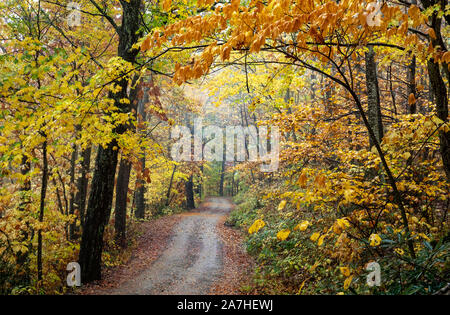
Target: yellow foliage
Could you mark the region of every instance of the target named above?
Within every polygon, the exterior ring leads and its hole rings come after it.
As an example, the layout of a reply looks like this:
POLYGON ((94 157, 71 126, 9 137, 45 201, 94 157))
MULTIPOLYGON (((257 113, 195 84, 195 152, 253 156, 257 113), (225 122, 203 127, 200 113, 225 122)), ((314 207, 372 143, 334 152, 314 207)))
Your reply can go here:
POLYGON ((294 232, 296 230, 304 231, 308 228, 310 224, 309 221, 303 220, 305 221, 303 221, 295 226, 294 228, 294 232))
POLYGON ((277 239, 281 241, 282 241, 286 240, 289 235, 290 235, 291 231, 288 229, 284 229, 280 231, 277 234, 277 239))
POLYGON ((381 239, 379 235, 377 234, 371 234, 369 238, 370 246, 371 246, 375 247, 380 245, 381 243, 381 239))
POLYGON ((278 207, 278 211, 279 211, 283 210, 286 205, 287 201, 286 200, 282 200, 279 204, 278 207))
POLYGON ((344 289, 347 290, 351 284, 353 277, 353 275, 352 275, 348 277, 347 277, 344 282, 344 289))
POLYGON ((338 267, 340 268, 340 272, 346 277, 349 277, 351 272, 349 267, 338 267))
POLYGON ((258 232, 261 228, 265 226, 265 222, 261 219, 258 219, 249 227, 248 232, 250 234, 252 234, 258 232))
POLYGON ((320 236, 320 233, 316 232, 312 234, 310 238, 311 240, 311 241, 315 242, 320 236))

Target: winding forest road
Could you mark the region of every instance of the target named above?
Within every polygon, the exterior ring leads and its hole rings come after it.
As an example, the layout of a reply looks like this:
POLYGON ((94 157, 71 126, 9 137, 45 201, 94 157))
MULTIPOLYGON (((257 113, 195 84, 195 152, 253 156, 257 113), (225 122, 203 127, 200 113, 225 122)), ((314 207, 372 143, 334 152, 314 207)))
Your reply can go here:
POLYGON ((227 198, 210 197, 196 210, 185 214, 173 229, 172 236, 167 247, 153 264, 147 268, 137 276, 124 282, 118 287, 111 290, 108 294, 177 294, 181 295, 208 294, 215 281, 221 276, 224 266, 224 260, 222 248, 223 244, 219 236, 217 229, 218 222, 228 214, 234 205, 227 198))

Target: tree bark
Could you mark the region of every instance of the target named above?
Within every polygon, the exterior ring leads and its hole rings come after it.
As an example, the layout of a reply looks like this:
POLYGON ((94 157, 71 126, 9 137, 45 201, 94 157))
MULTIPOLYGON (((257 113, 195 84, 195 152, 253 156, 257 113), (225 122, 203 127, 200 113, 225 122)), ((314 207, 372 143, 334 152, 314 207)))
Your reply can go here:
MULTIPOLYGON (((43 151, 43 162, 42 179, 41 188, 40 205, 39 218, 39 222, 43 222, 44 216, 45 202, 47 189, 48 179, 48 171, 47 148, 47 141, 46 138, 42 145, 43 151)), ((37 263, 38 281, 41 281, 43 272, 42 267, 42 245, 43 247, 42 240, 42 231, 40 228, 38 231, 38 236, 37 259, 37 263)))
POLYGON ((92 281, 101 279, 101 257, 103 246, 103 237, 104 229, 110 214, 113 195, 115 171, 117 163, 117 150, 112 148, 118 145, 115 139, 105 148, 99 147, 96 159, 96 164, 91 185, 91 190, 85 220, 80 248, 79 261, 81 269, 83 283, 87 283, 92 281))
POLYGON ((176 171, 177 165, 174 165, 174 167, 171 176, 168 189, 166 196, 166 204, 165 202, 166 208, 169 205, 170 201, 170 196, 173 183, 174 175, 176 171))
MULTIPOLYGON (((71 157, 70 171, 69 173, 70 179, 69 194, 70 198, 69 205, 69 215, 74 215, 75 211, 75 193, 74 189, 75 183, 75 166, 78 155, 78 149, 76 145, 73 145, 73 151, 71 157)), ((69 237, 70 241, 75 239, 76 221, 76 219, 75 218, 74 220, 69 226, 69 237)))
MULTIPOLYGON (((136 204, 135 217, 139 219, 144 219, 145 217, 145 193, 146 189, 145 185, 146 183, 144 179, 141 178, 136 180, 136 204)), ((145 153, 140 162, 143 171, 145 168, 145 153)))
POLYGON ((417 101, 416 82, 415 78, 416 72, 416 57, 412 56, 411 62, 408 66, 407 75, 407 94, 408 100, 410 95, 414 95, 414 103, 410 104, 409 105, 409 100, 407 101, 407 105, 409 108, 409 113, 414 115, 417 111, 417 101))
MULTIPOLYGON (((136 205, 135 216, 140 219, 144 219, 145 215, 145 201, 146 183, 144 179, 138 178, 136 182, 137 188, 135 193, 136 201, 136 205)), ((145 88, 143 88, 142 93, 143 96, 142 99, 138 100, 137 114, 138 120, 143 123, 146 121, 147 117, 145 109, 145 105, 149 100, 149 91, 145 88)), ((143 155, 140 162, 142 171, 144 171, 146 166, 145 149, 146 148, 142 148, 142 153, 143 155)), ((137 131, 138 132, 142 131, 139 128, 137 131)))
POLYGON ((85 215, 86 203, 88 188, 88 183, 89 181, 87 175, 89 174, 91 158, 91 152, 92 150, 90 146, 82 151, 81 155, 82 159, 81 166, 81 173, 77 181, 77 192, 75 198, 75 210, 79 212, 80 222, 81 226, 83 226, 85 219, 85 215))
MULTIPOLYGON (((31 184, 31 180, 27 177, 26 178, 20 188, 20 199, 18 207, 20 211, 26 211, 27 207, 30 202, 31 184)), ((21 167, 20 172, 23 177, 28 176, 31 169, 31 164, 27 156, 23 153, 22 158, 21 167)), ((16 261, 18 265, 25 266, 28 268, 28 252, 19 251, 16 257, 16 261)), ((26 230, 21 230, 21 235, 19 239, 22 241, 27 241, 29 236, 28 229, 26 230)), ((28 221, 26 226, 28 227, 28 221)))
MULTIPOLYGON (((440 67, 438 63, 435 63, 433 57, 427 61, 427 65, 430 82, 434 97, 434 101, 436 105, 436 111, 438 118, 444 122, 448 122, 448 103, 447 88, 440 72, 440 67)), ((448 181, 450 181, 450 132, 445 132, 441 130, 439 133, 440 145, 440 151, 444 170, 448 181)), ((440 47, 440 49, 446 51, 446 47, 441 34, 441 25, 442 19, 438 16, 438 12, 436 10, 430 18, 431 26, 433 29, 436 36, 435 38, 430 38, 433 47, 440 47)), ((437 4, 441 4, 441 10, 445 9, 444 8, 443 2, 438 0, 427 0, 423 2, 425 9, 437 4)), ((448 64, 443 63, 443 67, 448 67, 448 64)))
MULTIPOLYGON (((377 141, 380 142, 383 137, 383 129, 381 113, 379 90, 376 65, 375 59, 375 55, 373 47, 369 47, 369 51, 365 53, 366 75, 366 82, 367 94, 368 110, 367 112, 368 120, 375 134, 377 141)), ((370 147, 374 146, 374 142, 369 138, 370 147)))
POLYGON ((195 209, 194 193, 193 188, 193 175, 190 175, 189 180, 185 182, 186 203, 186 208, 189 209, 195 209))
POLYGON ((224 177, 225 171, 224 173, 225 167, 225 161, 222 161, 220 177, 219 190, 219 194, 220 196, 224 196, 224 177))
POLYGON ((116 191, 115 214, 115 240, 118 245, 122 247, 126 247, 126 216, 128 196, 128 188, 131 169, 131 163, 126 159, 128 158, 122 156, 119 168, 117 179, 116 191))
MULTIPOLYGON (((428 71, 432 88, 433 89, 437 115, 443 122, 448 122, 448 105, 447 90, 444 82, 439 71, 439 64, 430 59, 427 63, 428 71)), ((443 165, 444 170, 448 181, 450 181, 450 132, 439 131, 440 147, 440 151, 442 159, 443 165)))

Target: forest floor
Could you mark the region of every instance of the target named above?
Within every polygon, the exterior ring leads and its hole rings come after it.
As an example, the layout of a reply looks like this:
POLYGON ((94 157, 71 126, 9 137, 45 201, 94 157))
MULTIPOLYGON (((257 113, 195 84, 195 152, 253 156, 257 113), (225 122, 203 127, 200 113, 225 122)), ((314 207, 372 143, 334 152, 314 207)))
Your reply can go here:
POLYGON ((251 273, 252 260, 246 253, 243 243, 242 234, 238 231, 224 225, 227 216, 234 206, 228 198, 209 197, 195 210, 181 214, 164 217, 143 223, 143 234, 139 237, 138 245, 127 263, 107 270, 102 281, 82 288, 81 294, 178 294, 182 295, 191 294, 241 294, 240 288, 243 283, 248 281, 251 273))

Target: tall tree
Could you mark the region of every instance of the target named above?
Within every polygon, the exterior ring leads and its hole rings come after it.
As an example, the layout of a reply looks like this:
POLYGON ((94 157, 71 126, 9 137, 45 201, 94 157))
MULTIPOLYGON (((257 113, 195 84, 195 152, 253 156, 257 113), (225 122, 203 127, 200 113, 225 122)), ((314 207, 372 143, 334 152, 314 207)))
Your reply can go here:
MULTIPOLYGON (((105 226, 110 217, 114 188, 114 184, 118 155, 118 144, 116 139, 113 139, 106 147, 100 146, 97 153, 95 168, 92 180, 90 196, 88 203, 80 248, 79 261, 81 268, 82 282, 87 283, 101 278, 101 257, 103 246, 103 235, 105 226)), ((113 18, 105 13, 105 10, 96 4, 99 11, 114 27, 117 33, 119 40, 117 53, 119 57, 128 62, 134 64, 139 50, 134 47, 139 38, 141 4, 141 0, 131 0, 127 1, 121 0, 120 2, 122 9, 122 22, 120 26, 116 25, 113 18)), ((114 83, 119 87, 121 91, 111 92, 109 97, 114 100, 114 104, 120 112, 130 112, 129 102, 123 104, 122 99, 129 99, 128 90, 129 81, 123 73, 114 83)), ((116 128, 115 132, 119 134, 125 132, 126 126, 120 126, 116 128)))
MULTIPOLYGON (((365 61, 366 69, 365 67, 366 81, 367 97, 368 109, 367 114, 368 120, 374 132, 377 141, 380 142, 383 137, 383 128, 381 110, 379 87, 378 83, 377 72, 377 68, 375 58, 375 54, 374 50, 371 45, 365 55, 365 61)), ((370 146, 371 148, 374 144, 373 140, 369 138, 370 140, 370 146)))
MULTIPOLYGON (((441 75, 439 63, 432 56, 427 62, 428 73, 432 90, 434 95, 434 100, 436 107, 437 116, 444 122, 448 122, 448 94, 447 87, 441 75)), ((431 45, 443 52, 447 51, 441 32, 442 18, 439 14, 439 10, 434 10, 430 18, 431 28, 429 35, 431 45)), ((450 131, 440 130, 439 134, 440 142, 440 152, 442 157, 443 165, 448 180, 450 183, 450 131)), ((424 0, 423 2, 425 9, 427 9, 437 5, 441 10, 445 10, 446 1, 436 0, 424 0)), ((449 63, 443 62, 444 73, 448 72, 449 63)), ((448 24, 450 18, 446 15, 444 15, 448 24)))
POLYGON ((126 156, 122 156, 120 163, 119 168, 117 179, 116 190, 116 199, 114 212, 115 214, 115 219, 114 223, 115 231, 115 240, 118 245, 125 248, 126 242, 126 218, 128 195, 128 188, 131 169, 131 164, 126 156))

